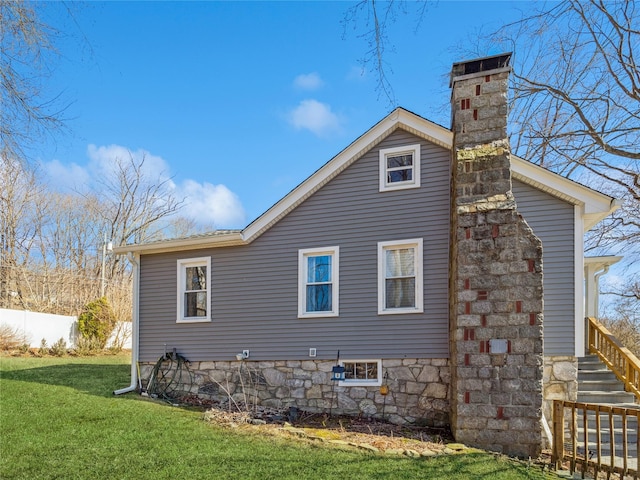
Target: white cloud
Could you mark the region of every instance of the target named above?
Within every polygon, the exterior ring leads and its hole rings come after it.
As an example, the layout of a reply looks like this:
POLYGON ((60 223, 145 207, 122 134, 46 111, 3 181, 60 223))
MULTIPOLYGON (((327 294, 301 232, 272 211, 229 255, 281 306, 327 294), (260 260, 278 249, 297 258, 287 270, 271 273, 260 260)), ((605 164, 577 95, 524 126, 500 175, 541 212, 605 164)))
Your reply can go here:
POLYGON ((180 213, 203 225, 212 223, 218 227, 225 227, 244 226, 245 218, 245 213, 238 196, 222 184, 214 185, 207 182, 201 183, 191 180, 186 180, 176 187, 176 196, 180 198, 185 197, 185 205, 180 213))
POLYGON ((169 164, 163 158, 143 149, 131 150, 126 147, 118 145, 98 146, 92 144, 87 147, 88 162, 85 166, 74 163, 64 164, 58 160, 42 163, 42 169, 47 176, 52 187, 62 190, 82 191, 95 190, 100 191, 104 182, 113 174, 117 159, 128 160, 131 156, 136 164, 144 158, 142 173, 150 180, 164 182, 176 199, 180 200, 185 199, 183 208, 177 214, 194 220, 198 224, 205 226, 213 224, 217 227, 223 228, 244 226, 245 218, 244 209, 237 195, 222 184, 218 185, 187 179, 178 184, 171 180, 171 172, 169 164))
POLYGON ((308 99, 300 102, 299 105, 289 112, 288 119, 291 125, 298 130, 303 129, 308 130, 321 137, 329 135, 330 133, 339 132, 341 128, 341 120, 336 114, 332 112, 330 106, 313 99, 308 99))
POLYGON ((41 168, 49 183, 54 189, 69 190, 81 190, 83 186, 89 185, 91 179, 91 175, 86 167, 73 163, 66 165, 56 159, 49 162, 45 162, 41 163, 41 168))
POLYGON ((144 158, 142 170, 148 177, 165 181, 169 179, 169 166, 165 160, 143 149, 134 151, 120 145, 98 146, 91 144, 87 148, 88 162, 84 165, 73 163, 65 164, 56 159, 49 162, 42 162, 41 167, 46 176, 52 188, 64 191, 77 191, 84 192, 94 189, 99 189, 101 184, 108 180, 115 172, 116 160, 128 160, 131 156, 136 163, 144 158))
POLYGON ((348 72, 346 76, 347 80, 352 81, 362 81, 366 80, 367 76, 366 75, 366 71, 363 66, 352 66, 348 72))
POLYGON ((304 90, 316 90, 322 87, 324 83, 317 72, 311 72, 313 73, 297 75, 294 80, 294 86, 299 89, 304 90))
POLYGON ((164 181, 170 176, 168 172, 170 171, 168 163, 162 158, 152 154, 148 151, 143 149, 131 150, 123 146, 113 144, 108 146, 98 146, 90 144, 87 149, 87 153, 90 160, 88 167, 96 174, 107 176, 113 173, 116 160, 121 160, 128 161, 131 157, 134 162, 138 163, 144 159, 144 163, 142 166, 142 172, 146 175, 152 178, 159 178, 164 181))

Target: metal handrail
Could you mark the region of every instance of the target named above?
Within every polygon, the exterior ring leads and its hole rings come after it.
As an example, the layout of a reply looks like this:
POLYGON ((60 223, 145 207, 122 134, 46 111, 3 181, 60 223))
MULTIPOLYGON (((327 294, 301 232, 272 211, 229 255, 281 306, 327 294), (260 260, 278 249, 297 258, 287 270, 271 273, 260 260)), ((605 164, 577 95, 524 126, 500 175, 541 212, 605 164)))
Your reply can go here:
POLYGON ((640 400, 640 360, 628 349, 602 324, 594 318, 588 318, 588 340, 589 352, 597 355, 625 386, 625 390, 634 394, 637 400, 640 400))

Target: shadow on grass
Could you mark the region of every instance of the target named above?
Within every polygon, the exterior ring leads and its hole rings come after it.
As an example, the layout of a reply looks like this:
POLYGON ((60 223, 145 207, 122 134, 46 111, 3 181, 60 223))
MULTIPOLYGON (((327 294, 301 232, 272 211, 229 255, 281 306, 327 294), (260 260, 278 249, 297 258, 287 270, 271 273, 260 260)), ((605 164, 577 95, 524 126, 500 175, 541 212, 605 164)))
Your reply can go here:
POLYGON ((0 379, 7 380, 45 384, 73 388, 88 394, 103 397, 114 396, 112 391, 130 385, 130 365, 123 364, 119 365, 109 364, 63 364, 0 372, 0 379))

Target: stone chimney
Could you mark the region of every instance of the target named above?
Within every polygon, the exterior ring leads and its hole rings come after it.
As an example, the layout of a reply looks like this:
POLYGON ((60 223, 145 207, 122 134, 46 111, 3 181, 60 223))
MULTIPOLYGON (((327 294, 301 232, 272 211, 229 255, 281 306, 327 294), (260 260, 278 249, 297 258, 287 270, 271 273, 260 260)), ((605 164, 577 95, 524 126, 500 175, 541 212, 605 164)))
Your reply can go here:
POLYGON ((452 428, 455 438, 465 444, 520 457, 536 457, 541 453, 542 439, 541 409, 542 405, 543 338, 542 244, 519 213, 511 189, 510 147, 507 135, 507 95, 511 53, 454 64, 451 72, 453 145, 452 156, 452 220, 450 266, 450 313, 452 428))

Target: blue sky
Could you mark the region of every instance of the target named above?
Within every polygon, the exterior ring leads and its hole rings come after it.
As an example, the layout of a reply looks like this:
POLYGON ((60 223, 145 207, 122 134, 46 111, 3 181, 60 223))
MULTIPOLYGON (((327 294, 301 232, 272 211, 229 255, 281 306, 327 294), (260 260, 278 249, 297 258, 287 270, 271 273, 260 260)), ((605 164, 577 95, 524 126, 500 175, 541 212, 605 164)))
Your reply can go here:
MULTIPOLYGON (((152 174, 170 177, 176 196, 187 198, 182 214, 218 228, 242 228, 391 111, 390 103, 376 91, 375 73, 360 64, 369 47, 361 35, 366 28, 364 15, 357 24, 344 24, 345 15, 352 2, 91 2, 78 5, 69 33, 57 43, 62 55, 48 87, 69 105, 65 112, 70 132, 42 145, 37 154, 43 170, 54 186, 61 189, 90 184, 118 157, 146 155, 152 174)), ((486 2, 442 1, 430 3, 420 23, 415 3, 407 3, 408 15, 399 17, 389 32, 394 49, 387 52, 390 77, 399 105, 445 126, 449 124, 448 72, 452 63, 467 58, 461 48, 486 54, 499 53, 500 46, 478 46, 474 36, 479 30, 491 32, 531 8, 532 2, 486 2)))

